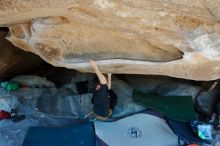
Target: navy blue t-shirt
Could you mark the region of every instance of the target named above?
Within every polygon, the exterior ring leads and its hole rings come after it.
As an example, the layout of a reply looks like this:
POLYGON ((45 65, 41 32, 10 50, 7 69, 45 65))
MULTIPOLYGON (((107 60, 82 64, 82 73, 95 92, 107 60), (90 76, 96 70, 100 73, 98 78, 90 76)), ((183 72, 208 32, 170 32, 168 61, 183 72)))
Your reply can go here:
POLYGON ((99 85, 101 86, 99 90, 95 90, 93 94, 92 103, 94 104, 93 109, 94 113, 99 116, 103 117, 107 117, 109 114, 110 103, 109 98, 108 87, 105 83, 105 85, 99 85))

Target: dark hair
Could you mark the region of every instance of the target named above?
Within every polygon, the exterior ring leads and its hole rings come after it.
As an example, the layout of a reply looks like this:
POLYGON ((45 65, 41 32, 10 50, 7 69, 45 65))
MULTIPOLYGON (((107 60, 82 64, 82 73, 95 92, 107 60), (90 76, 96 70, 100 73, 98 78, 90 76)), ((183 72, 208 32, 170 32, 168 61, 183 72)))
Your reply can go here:
POLYGON ((93 81, 96 85, 101 83, 99 81, 99 80, 97 76, 96 75, 93 79, 93 81))

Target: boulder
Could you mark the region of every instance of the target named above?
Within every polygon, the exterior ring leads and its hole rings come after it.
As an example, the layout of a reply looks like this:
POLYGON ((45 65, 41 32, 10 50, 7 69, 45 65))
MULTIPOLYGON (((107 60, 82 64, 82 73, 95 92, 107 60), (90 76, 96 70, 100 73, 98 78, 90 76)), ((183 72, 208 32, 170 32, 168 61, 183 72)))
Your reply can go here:
POLYGON ((74 69, 84 72, 94 72, 88 62, 90 59, 97 60, 97 64, 103 72, 107 72, 123 74, 165 75, 180 78, 196 80, 212 80, 220 78, 220 34, 219 36, 220 28, 219 22, 220 18, 220 0, 196 0, 192 1, 186 0, 174 0, 170 1, 162 0, 138 0, 134 1, 130 0, 125 0, 121 1, 115 0, 82 0, 78 1, 74 0, 42 0, 22 1, 13 0, 9 1, 0 1, 0 26, 5 27, 9 27, 10 31, 6 38, 16 46, 24 50, 35 53, 52 65, 74 69))
POLYGON ((43 63, 43 60, 39 57, 38 56, 31 53, 25 52, 12 45, 11 43, 4 38, 6 36, 6 32, 0 31, 0 79, 3 78, 8 78, 12 77, 16 75, 29 73, 36 69, 40 65, 43 63))
POLYGON ((19 75, 21 76, 17 76, 11 79, 11 81, 17 82, 18 83, 23 86, 34 87, 46 87, 51 88, 49 87, 54 87, 55 85, 54 83, 48 80, 44 77, 42 77, 34 75, 19 75))

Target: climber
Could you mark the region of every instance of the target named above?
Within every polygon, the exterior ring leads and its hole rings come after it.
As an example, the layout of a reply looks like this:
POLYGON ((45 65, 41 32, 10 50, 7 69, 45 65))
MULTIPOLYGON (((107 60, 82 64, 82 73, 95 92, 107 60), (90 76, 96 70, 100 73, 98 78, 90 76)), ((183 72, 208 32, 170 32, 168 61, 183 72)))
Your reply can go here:
POLYGON ((105 77, 102 73, 101 73, 96 64, 96 62, 91 60, 90 63, 94 70, 99 80, 99 82, 96 86, 96 88, 93 94, 92 100, 90 101, 94 104, 93 108, 93 112, 88 115, 92 115, 91 114, 95 115, 96 119, 102 120, 106 120, 107 119, 111 116, 112 112, 113 109, 116 104, 117 95, 114 92, 111 88, 111 75, 109 72, 108 77, 108 82, 105 77))

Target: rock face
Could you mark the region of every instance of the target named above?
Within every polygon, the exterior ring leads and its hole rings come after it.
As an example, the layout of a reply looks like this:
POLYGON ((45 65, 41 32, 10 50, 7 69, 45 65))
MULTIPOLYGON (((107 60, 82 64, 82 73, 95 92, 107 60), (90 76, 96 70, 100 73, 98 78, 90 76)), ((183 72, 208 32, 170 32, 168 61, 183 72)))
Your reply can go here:
POLYGON ((55 66, 60 66, 86 72, 93 72, 88 63, 90 59, 97 60, 97 63, 103 72, 107 72, 129 74, 145 74, 164 75, 187 79, 200 80, 211 80, 220 78, 220 28, 219 24, 220 18, 220 0, 196 0, 192 1, 188 0, 123 0, 34 0, 30 1, 26 0, 0 0, 0 26, 6 26, 10 28, 10 32, 7 38, 10 41, 16 46, 26 51, 32 52, 38 55, 49 63, 55 66))
POLYGON ((6 34, 5 32, 0 31, 0 78, 4 78, 11 77, 18 74, 22 74, 29 73, 35 69, 41 64, 43 63, 43 60, 39 57, 31 53, 28 53, 23 51, 19 49, 14 46, 4 38, 6 34))

